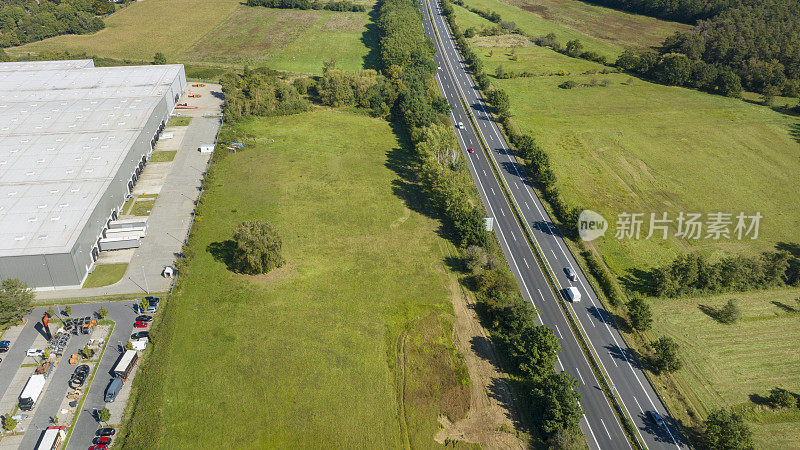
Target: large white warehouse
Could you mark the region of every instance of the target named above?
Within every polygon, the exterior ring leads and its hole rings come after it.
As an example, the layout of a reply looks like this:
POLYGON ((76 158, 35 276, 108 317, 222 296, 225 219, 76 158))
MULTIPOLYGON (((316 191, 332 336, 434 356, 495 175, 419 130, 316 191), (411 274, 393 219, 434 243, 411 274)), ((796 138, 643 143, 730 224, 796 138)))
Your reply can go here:
POLYGON ((187 82, 182 65, 156 65, 95 68, 92 60, 0 63, 0 279, 18 278, 39 289, 80 287, 98 256, 98 242, 108 221, 116 217, 150 155, 156 142, 187 82))

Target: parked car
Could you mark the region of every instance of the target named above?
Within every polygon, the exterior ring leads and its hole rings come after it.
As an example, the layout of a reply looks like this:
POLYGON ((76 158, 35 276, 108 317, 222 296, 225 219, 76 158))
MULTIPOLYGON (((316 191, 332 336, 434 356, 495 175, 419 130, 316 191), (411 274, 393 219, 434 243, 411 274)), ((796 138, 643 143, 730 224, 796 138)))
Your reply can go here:
POLYGON ((140 315, 136 317, 135 321, 138 321, 149 322, 153 320, 153 317, 148 315, 140 315))
POLYGON ((572 281, 577 281, 577 276, 575 271, 569 266, 568 266, 564 268, 564 270, 568 278, 572 281))
POLYGON ((133 325, 134 328, 146 328, 149 324, 149 322, 141 321, 135 321, 133 325))
POLYGON ((149 332, 147 331, 138 331, 140 332, 133 333, 131 336, 131 340, 137 340, 145 338, 149 338, 149 332))
POLYGON ((89 366, 84 364, 77 367, 73 373, 69 381, 69 386, 73 388, 84 386, 83 385, 90 371, 89 366))
POLYGON ((107 445, 103 444, 99 444, 89 447, 89 450, 107 450, 107 445))
POLYGON ((32 349, 34 348, 27 350, 26 355, 26 356, 31 357, 43 357, 44 353, 44 351, 40 349, 32 349))
POLYGON ((0 353, 7 352, 10 348, 11 342, 8 340, 2 340, 4 341, 0 341, 0 353))
POLYGON ((93 444, 107 445, 110 445, 112 437, 108 436, 99 436, 95 438, 94 437, 93 444))
POLYGON ((156 307, 159 303, 161 298, 157 297, 148 296, 144 298, 146 299, 150 305, 155 305, 156 307))
POLYGON ((154 313, 157 312, 158 308, 158 306, 156 305, 150 305, 143 311, 140 312, 150 313, 154 313))
POLYGON ((657 411, 651 411, 653 410, 649 411, 648 410, 648 415, 653 422, 657 425, 660 426, 664 426, 664 421, 662 417, 657 411))
POLYGON ((101 437, 108 436, 113 436, 115 433, 115 429, 110 427, 105 427, 97 430, 96 435, 101 437))

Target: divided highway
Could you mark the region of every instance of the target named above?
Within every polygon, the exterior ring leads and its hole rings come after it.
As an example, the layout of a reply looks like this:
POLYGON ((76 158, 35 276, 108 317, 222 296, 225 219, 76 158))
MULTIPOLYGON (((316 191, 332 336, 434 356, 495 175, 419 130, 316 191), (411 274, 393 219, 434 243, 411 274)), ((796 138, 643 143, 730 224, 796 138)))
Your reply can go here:
POLYGON ((649 448, 678 448, 687 446, 644 374, 635 356, 622 339, 611 318, 598 299, 540 201, 521 174, 517 161, 499 130, 457 49, 439 5, 435 0, 420 0, 425 30, 436 46, 437 80, 440 90, 452 106, 451 118, 488 214, 495 219, 495 232, 511 268, 520 285, 523 297, 534 305, 540 313, 539 321, 554 329, 561 345, 557 369, 564 370, 578 379, 582 407, 586 412, 581 427, 591 448, 630 448, 629 443, 583 352, 528 243, 500 184, 502 180, 527 230, 542 251, 541 256, 550 267, 560 290, 573 285, 581 291, 582 302, 567 305, 582 328, 589 344, 593 349, 635 426, 640 439, 649 448), (656 411, 667 420, 665 425, 657 425, 647 415, 647 411, 656 411), (572 267, 579 277, 575 282, 568 279, 564 271, 565 267, 572 267), (495 176, 492 166, 499 168, 500 180, 495 176), (468 107, 476 127, 471 121, 464 104, 468 107), (487 153, 483 149, 481 141, 487 145, 487 153), (460 130, 457 123, 464 123, 460 130))

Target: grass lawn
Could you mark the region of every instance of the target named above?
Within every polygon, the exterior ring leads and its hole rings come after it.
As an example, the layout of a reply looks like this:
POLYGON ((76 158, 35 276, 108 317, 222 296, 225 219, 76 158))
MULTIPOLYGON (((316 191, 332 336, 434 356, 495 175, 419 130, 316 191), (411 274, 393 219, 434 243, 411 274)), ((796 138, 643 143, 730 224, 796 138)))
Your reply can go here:
POLYGON ((188 126, 190 123, 192 118, 190 117, 173 117, 169 119, 167 126, 188 126))
POLYGON ((99 287, 111 285, 122 279, 127 269, 128 265, 127 263, 121 263, 119 264, 102 264, 96 265, 93 271, 87 277, 82 287, 87 288, 99 287))
POLYGON ((772 388, 779 387, 800 395, 800 355, 796 346, 800 340, 800 329, 797 325, 800 318, 800 289, 771 291, 703 298, 658 300, 653 305, 654 327, 658 332, 651 332, 653 338, 666 334, 679 342, 684 368, 669 377, 656 377, 657 384, 674 386, 678 389, 659 389, 674 406, 673 410, 681 420, 691 423, 691 419, 677 406, 675 390, 696 411, 703 416, 712 408, 724 406, 734 408, 743 412, 754 433, 756 448, 798 448, 800 444, 800 409, 774 410, 761 404, 772 388), (737 299, 744 318, 733 325, 723 325, 702 311, 701 306, 716 308, 725 304, 731 298, 737 299))
POLYGON ((151 61, 156 52, 162 52, 169 62, 176 62, 176 57, 234 11, 241 4, 239 0, 149 0, 141 2, 134 2, 105 19, 106 28, 92 35, 64 35, 10 49, 9 53, 13 55, 29 52, 37 53, 45 51, 66 51, 104 57, 145 61, 151 61))
MULTIPOLYGON (((38 54, 49 51, 66 51, 114 59, 149 62, 157 51, 164 53, 169 63, 185 63, 191 76, 212 78, 219 74, 219 68, 240 68, 245 65, 256 66, 266 65, 273 69, 302 72, 321 73, 323 61, 333 58, 337 60, 339 67, 350 70, 376 67, 378 62, 368 48, 377 48, 375 32, 366 33, 369 16, 367 12, 356 13, 324 11, 306 11, 247 6, 236 0, 148 0, 134 3, 106 19, 107 28, 92 35, 64 35, 9 49, 9 53, 15 56, 31 53, 38 54)), ((369 8, 373 2, 363 1, 369 8)))
POLYGON ((254 119, 235 125, 247 141, 246 151, 218 156, 211 168, 187 251, 194 256, 183 273, 176 295, 167 300, 164 316, 151 333, 157 343, 134 383, 133 419, 120 434, 126 447, 182 448, 190 442, 202 442, 208 447, 362 448, 367 447, 434 447, 440 412, 462 414, 465 409, 452 356, 451 321, 452 308, 445 283, 448 270, 443 263, 447 243, 437 236, 437 222, 409 209, 395 192, 402 187, 392 167, 404 155, 387 122, 341 111, 317 110, 304 114, 264 119, 254 119), (285 266, 265 276, 243 276, 228 271, 226 251, 236 225, 252 218, 271 222, 282 236, 285 266), (398 393, 398 386, 408 386, 408 396, 398 393))
POLYGON ((280 9, 240 6, 236 11, 196 42, 180 56, 181 60, 227 65, 233 64, 266 65, 274 69, 302 72, 321 73, 323 61, 335 58, 339 67, 350 70, 376 66, 378 61, 368 60, 369 50, 363 39, 367 39, 370 46, 376 46, 374 33, 365 35, 366 26, 369 19, 368 12, 359 13, 280 9))
POLYGON ((797 196, 793 180, 800 174, 799 143, 794 134, 800 120, 762 106, 688 89, 657 85, 621 73, 601 74, 602 65, 564 56, 548 49, 532 46, 516 48, 517 61, 510 61, 510 47, 490 47, 493 38, 475 38, 489 74, 502 64, 506 70, 529 71, 543 76, 503 80, 493 79, 493 84, 508 91, 515 123, 524 131, 530 131, 550 155, 561 191, 568 203, 601 212, 614 226, 618 213, 626 212, 659 213, 666 211, 674 218, 680 212, 762 213, 758 240, 641 240, 621 241, 608 234, 604 240, 595 241, 608 265, 620 276, 672 260, 677 254, 698 250, 714 258, 726 252, 752 253, 772 249, 779 242, 800 242, 800 211, 796 206, 797 196), (568 79, 582 84, 608 81, 609 87, 583 87, 564 89, 557 87, 568 79))
POLYGON ((173 161, 176 155, 177 151, 154 151, 149 161, 150 162, 169 162, 173 161))
POLYGON ((141 198, 137 198, 133 205, 128 214, 136 216, 148 216, 153 208, 155 203, 155 199, 151 200, 142 200, 141 198))

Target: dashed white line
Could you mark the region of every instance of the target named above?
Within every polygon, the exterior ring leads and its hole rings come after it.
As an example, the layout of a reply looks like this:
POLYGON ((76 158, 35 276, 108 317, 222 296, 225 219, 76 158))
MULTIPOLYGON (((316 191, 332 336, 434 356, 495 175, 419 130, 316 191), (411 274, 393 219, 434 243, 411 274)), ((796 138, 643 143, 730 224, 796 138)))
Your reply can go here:
POLYGON ((601 448, 588 421, 585 414, 583 415, 586 422, 588 428, 598 449, 600 449, 601 448))
POLYGON ((524 262, 526 267, 529 269, 531 268, 529 266, 526 259, 524 258, 523 257, 523 262, 524 262))
POLYGON ((604 422, 601 417, 601 419, 600 420, 602 425, 606 432, 610 440, 612 440, 612 438, 607 428, 604 423, 604 422))
POLYGON ((493 189, 493 188, 490 187, 490 189, 493 195, 496 195, 493 189))
POLYGON ((503 208, 502 210, 501 208, 501 213, 504 217, 505 215, 503 208))
POLYGON ((639 408, 641 413, 644 414, 644 412, 638 401, 635 396, 633 397, 636 403, 639 408))
POLYGON ((558 258, 553 249, 551 247, 551 251, 556 259, 558 259, 558 258))
POLYGON ((528 202, 524 202, 525 205, 528 210, 530 210, 530 208, 528 204, 526 203, 528 202))
POLYGON ((578 375, 581 381, 581 383, 585 385, 585 383, 580 372, 577 367, 575 368, 578 375))
POLYGON ((483 172, 484 176, 488 176, 485 170, 483 170, 483 172))
POLYGON ((563 339, 563 337, 560 331, 560 330, 557 325, 554 324, 555 327, 560 339, 563 339))
POLYGON ((611 356, 611 359, 615 366, 618 367, 618 366, 613 355, 609 352, 608 351, 610 358, 611 356))

